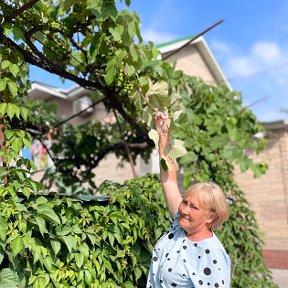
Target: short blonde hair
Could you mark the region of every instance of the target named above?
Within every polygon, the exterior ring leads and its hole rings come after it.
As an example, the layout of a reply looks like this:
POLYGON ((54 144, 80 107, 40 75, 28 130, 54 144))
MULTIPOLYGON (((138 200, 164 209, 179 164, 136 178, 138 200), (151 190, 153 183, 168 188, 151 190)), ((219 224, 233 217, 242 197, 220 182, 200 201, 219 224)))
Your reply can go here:
POLYGON ((226 199, 225 195, 222 190, 218 185, 213 182, 198 182, 200 183, 193 184, 186 190, 184 196, 188 197, 193 195, 197 196, 200 206, 205 209, 216 214, 214 220, 209 224, 209 228, 213 230, 214 229, 218 228, 228 219, 229 215, 229 208, 226 199))

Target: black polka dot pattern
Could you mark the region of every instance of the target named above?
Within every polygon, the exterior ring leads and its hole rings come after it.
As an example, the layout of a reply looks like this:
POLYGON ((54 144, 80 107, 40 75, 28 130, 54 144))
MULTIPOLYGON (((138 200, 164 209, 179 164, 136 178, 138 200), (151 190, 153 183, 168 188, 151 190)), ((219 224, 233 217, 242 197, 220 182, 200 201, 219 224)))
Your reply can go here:
POLYGON ((171 232, 168 236, 169 239, 172 239, 174 236, 173 232, 172 234, 171 232))
POLYGON ((229 284, 227 280, 229 276, 225 257, 221 258, 222 254, 226 255, 223 247, 219 246, 219 241, 214 233, 213 236, 209 241, 204 241, 194 242, 187 238, 184 231, 179 227, 178 222, 174 222, 166 233, 168 234, 162 236, 153 250, 153 253, 148 280, 152 280, 147 283, 147 287, 157 287, 157 283, 163 287, 192 287, 227 288, 229 284))
POLYGON ((203 272, 204 272, 205 275, 210 275, 211 273, 211 272, 210 268, 206 267, 203 272))

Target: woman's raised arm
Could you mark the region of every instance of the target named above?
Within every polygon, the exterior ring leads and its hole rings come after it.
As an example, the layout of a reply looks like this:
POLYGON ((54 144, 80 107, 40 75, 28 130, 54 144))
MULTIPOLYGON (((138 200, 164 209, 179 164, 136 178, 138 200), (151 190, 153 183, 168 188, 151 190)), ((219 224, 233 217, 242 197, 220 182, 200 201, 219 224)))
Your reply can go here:
POLYGON ((155 125, 157 131, 159 136, 159 142, 160 178, 165 198, 171 217, 173 217, 177 211, 182 199, 181 193, 180 193, 177 180, 176 167, 176 163, 166 155, 166 149, 170 146, 169 139, 169 134, 168 119, 166 115, 161 112, 157 112, 154 117, 155 125), (161 164, 161 159, 164 157, 168 166, 168 170, 166 172, 163 168, 161 164))

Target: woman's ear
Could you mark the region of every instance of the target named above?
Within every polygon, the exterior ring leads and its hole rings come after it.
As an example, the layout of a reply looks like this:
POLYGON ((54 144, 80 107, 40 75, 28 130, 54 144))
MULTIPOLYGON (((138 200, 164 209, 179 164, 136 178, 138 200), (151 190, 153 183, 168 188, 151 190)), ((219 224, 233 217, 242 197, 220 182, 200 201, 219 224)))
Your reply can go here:
POLYGON ((214 221, 217 217, 217 215, 215 211, 210 211, 212 212, 209 212, 207 219, 207 223, 209 224, 214 221))

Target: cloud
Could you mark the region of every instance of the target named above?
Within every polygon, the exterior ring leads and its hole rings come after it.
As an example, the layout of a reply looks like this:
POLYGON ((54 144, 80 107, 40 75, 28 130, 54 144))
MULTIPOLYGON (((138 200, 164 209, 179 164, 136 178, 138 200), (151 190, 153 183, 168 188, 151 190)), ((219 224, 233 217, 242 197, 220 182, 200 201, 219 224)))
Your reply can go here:
POLYGON ((151 41, 157 44, 163 43, 174 40, 177 38, 175 35, 167 33, 163 33, 156 31, 152 29, 149 29, 141 31, 141 34, 145 42, 151 41))
POLYGON ((225 64, 228 75, 235 78, 238 77, 247 77, 253 75, 257 73, 258 69, 257 65, 251 65, 253 61, 252 60, 248 55, 248 57, 242 56, 233 56, 228 58, 226 64, 225 64))
POLYGON ((272 121, 287 118, 287 114, 280 111, 284 108, 288 109, 288 96, 286 87, 288 86, 288 53, 287 44, 284 40, 280 43, 269 41, 264 41, 255 41, 250 47, 246 48, 246 53, 239 50, 244 48, 230 43, 218 41, 213 41, 211 47, 223 70, 228 80, 236 91, 240 91, 243 96, 243 107, 250 106, 257 118, 261 121, 272 121))
POLYGON ((228 44, 218 40, 213 40, 211 44, 212 49, 215 50, 216 50, 222 53, 230 54, 232 51, 228 44))
POLYGON ((279 61, 281 58, 281 50, 279 46, 276 43, 272 42, 258 42, 254 44, 251 49, 252 51, 250 57, 255 57, 268 63, 272 63, 272 64, 279 61))
MULTIPOLYGON (((279 76, 279 80, 283 74, 288 72, 288 54, 284 53, 285 49, 281 49, 281 47, 278 43, 270 41, 257 41, 249 48, 247 53, 243 54, 230 47, 227 43, 213 40, 213 49, 219 56, 219 60, 220 58, 222 63, 221 65, 225 71, 228 78, 235 79, 249 77, 254 76, 260 74, 265 74, 267 73, 274 74, 274 77, 279 76), (281 67, 282 71, 277 72, 281 67)), ((279 82, 283 82, 282 78, 279 82)))

